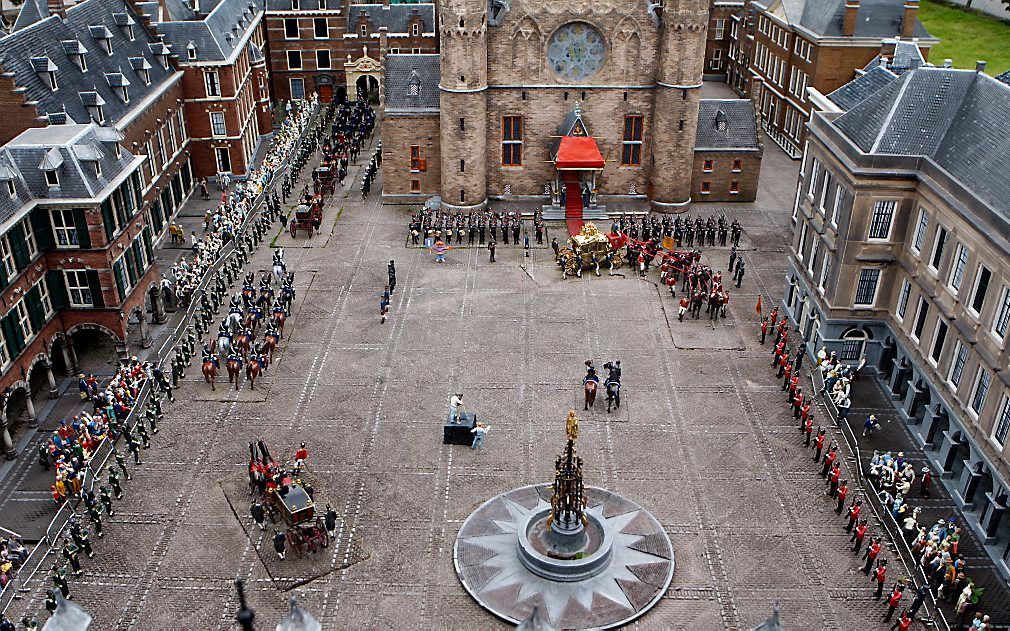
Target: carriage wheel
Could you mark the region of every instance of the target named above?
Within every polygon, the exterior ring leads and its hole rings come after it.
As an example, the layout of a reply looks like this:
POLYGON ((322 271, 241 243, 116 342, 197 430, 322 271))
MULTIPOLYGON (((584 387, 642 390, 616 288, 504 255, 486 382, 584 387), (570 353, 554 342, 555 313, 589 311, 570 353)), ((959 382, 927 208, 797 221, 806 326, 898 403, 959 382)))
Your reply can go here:
POLYGON ((567 275, 572 276, 576 275, 576 267, 575 260, 574 256, 567 258, 564 264, 566 273, 567 275))
POLYGON ((613 263, 614 269, 619 269, 623 262, 623 258, 620 254, 615 252, 613 256, 613 263))
POLYGON ((290 224, 290 233, 293 239, 294 238, 296 237, 296 224, 292 221, 290 224))

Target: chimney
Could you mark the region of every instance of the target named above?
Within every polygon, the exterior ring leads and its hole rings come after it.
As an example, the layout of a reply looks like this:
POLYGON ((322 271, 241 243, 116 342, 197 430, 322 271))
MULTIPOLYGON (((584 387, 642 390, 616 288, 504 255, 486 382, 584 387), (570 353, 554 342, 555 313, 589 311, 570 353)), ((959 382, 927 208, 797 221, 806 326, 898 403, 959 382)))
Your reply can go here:
POLYGON ((945 68, 952 68, 953 64, 952 59, 948 58, 946 58, 943 63, 942 67, 945 68))
POLYGON ((917 20, 917 14, 919 7, 919 0, 905 0, 904 8, 901 27, 901 37, 911 37, 914 33, 917 20))
POLYGON ((976 73, 983 73, 985 70, 986 66, 986 62, 981 60, 980 60, 976 62, 976 67, 975 69, 976 73))
POLYGON ((385 10, 389 10, 390 8, 390 0, 383 0, 383 9, 385 10))
POLYGON ((59 15, 61 19, 65 19, 65 14, 66 8, 63 0, 47 0, 47 7, 50 15, 59 15))
POLYGON ((856 22, 860 5, 859 0, 846 0, 842 29, 842 34, 845 36, 850 37, 854 36, 856 28, 856 22))

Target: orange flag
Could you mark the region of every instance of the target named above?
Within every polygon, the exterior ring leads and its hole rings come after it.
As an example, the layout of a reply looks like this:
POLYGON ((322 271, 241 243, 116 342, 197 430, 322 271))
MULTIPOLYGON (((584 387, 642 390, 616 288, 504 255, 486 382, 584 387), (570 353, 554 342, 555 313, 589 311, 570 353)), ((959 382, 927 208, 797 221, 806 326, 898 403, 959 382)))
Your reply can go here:
POLYGON ((756 305, 756 311, 759 316, 762 314, 762 298, 759 294, 756 305))

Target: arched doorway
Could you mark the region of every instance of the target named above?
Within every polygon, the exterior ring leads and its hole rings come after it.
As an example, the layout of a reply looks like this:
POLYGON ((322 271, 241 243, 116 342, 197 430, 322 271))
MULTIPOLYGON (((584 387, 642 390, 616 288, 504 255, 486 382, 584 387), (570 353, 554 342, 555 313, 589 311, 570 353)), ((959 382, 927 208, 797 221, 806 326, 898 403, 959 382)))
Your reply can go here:
POLYGON ((338 86, 336 89, 336 95, 335 99, 337 103, 345 103, 347 100, 347 92, 346 87, 342 86, 338 86))
POLYGON ((374 76, 370 75, 361 75, 356 82, 356 98, 364 100, 370 103, 378 103, 378 91, 379 87, 378 82, 374 76))
POLYGON ((842 338, 842 346, 840 356, 840 361, 858 361, 864 353, 865 348, 865 344, 869 336, 865 330, 858 328, 852 328, 843 333, 842 338))
POLYGON ((123 346, 122 341, 109 329, 94 325, 81 325, 70 330, 68 334, 77 356, 79 371, 83 373, 108 373, 115 370, 119 356, 118 348, 123 346))

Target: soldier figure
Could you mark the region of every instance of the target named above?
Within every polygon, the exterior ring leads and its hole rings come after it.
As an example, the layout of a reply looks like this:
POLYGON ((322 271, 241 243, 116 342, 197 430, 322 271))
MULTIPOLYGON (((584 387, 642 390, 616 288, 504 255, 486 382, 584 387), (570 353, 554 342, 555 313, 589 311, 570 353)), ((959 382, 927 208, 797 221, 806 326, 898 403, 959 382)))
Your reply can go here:
POLYGON ((146 426, 142 420, 138 420, 136 424, 135 428, 143 443, 143 449, 150 449, 150 437, 146 426))
POLYGON ((121 499, 123 495, 122 489, 119 478, 114 469, 110 469, 109 474, 109 484, 115 494, 116 499, 121 499))
POLYGON ((91 506, 88 510, 89 517, 91 518, 96 534, 100 539, 103 535, 103 526, 100 512, 96 506, 91 506))
POLYGON ((866 519, 859 521, 859 525, 854 530, 850 540, 855 542, 852 548, 853 553, 858 554, 862 546, 868 528, 866 519))
POLYGON ((862 502, 860 499, 855 499, 849 509, 848 514, 848 523, 844 530, 847 532, 851 532, 858 521, 862 510, 861 506, 862 502))
POLYGON ((281 531, 275 530, 273 537, 273 545, 278 556, 281 560, 285 560, 285 534, 281 531))
POLYGON ((54 585, 59 589, 64 599, 70 599, 71 597, 68 583, 66 579, 66 575, 68 572, 65 566, 54 570, 54 571, 51 577, 54 585))
POLYGON ((837 489, 836 495, 838 500, 835 512, 841 514, 842 510, 843 510, 848 491, 848 483, 847 479, 843 479, 837 489))
POLYGON ((122 471, 127 480, 131 480, 132 479, 126 465, 126 460, 124 455, 114 448, 113 447, 113 452, 115 460, 117 465, 122 471))
POLYGON ((259 527, 261 531, 265 530, 265 510, 263 505, 257 501, 252 501, 250 511, 254 521, 259 527))
POLYGON ((328 535, 331 539, 335 539, 336 533, 336 526, 337 514, 328 503, 326 506, 326 511, 324 515, 324 524, 328 535))
POLYGON ((819 461, 825 440, 826 436, 826 430, 819 427, 814 447, 815 451, 815 455, 813 459, 815 462, 819 461))
POLYGON ((80 564, 79 557, 79 551, 77 546, 68 538, 64 538, 64 544, 61 552, 63 557, 69 562, 75 576, 79 576, 83 574, 83 570, 80 564))
POLYGON ((104 509, 107 516, 112 517, 114 516, 114 512, 112 498, 110 489, 106 486, 102 486, 100 490, 100 501, 104 509))

